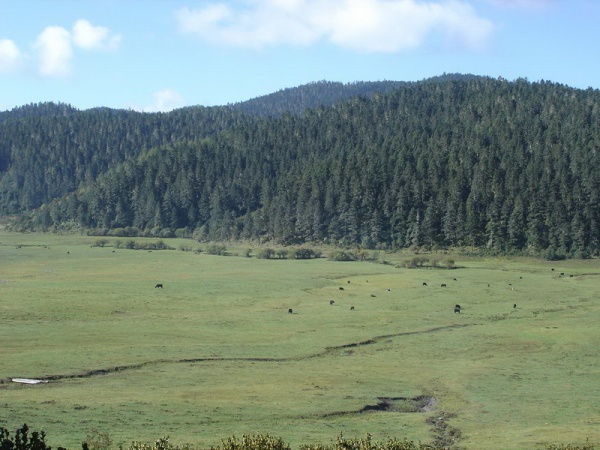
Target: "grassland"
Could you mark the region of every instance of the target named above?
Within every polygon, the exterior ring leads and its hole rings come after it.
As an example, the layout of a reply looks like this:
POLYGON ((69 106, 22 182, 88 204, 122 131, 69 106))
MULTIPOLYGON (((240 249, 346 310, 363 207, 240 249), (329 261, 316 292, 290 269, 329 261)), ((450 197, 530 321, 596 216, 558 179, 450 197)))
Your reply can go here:
MULTIPOLYGON (((366 262, 271 260, 178 251, 149 251, 94 247, 94 237, 0 233, 0 425, 14 430, 25 422, 33 429, 46 429, 50 445, 77 449, 91 428, 109 432, 115 444, 136 440, 149 441, 168 435, 174 443, 193 443, 205 449, 229 436, 261 432, 283 437, 292 447, 318 442, 329 443, 341 432, 348 437, 361 437, 370 432, 378 440, 395 437, 427 442, 439 437, 464 449, 535 449, 550 443, 600 442, 600 302, 600 261, 549 262, 531 259, 455 258, 459 269, 407 269, 366 262), (48 383, 27 386, 9 381, 16 377, 50 379, 48 383), (452 313, 456 303, 462 305, 462 314, 452 313)), ((385 255, 393 264, 409 256, 385 255)), ((177 248, 181 240, 167 243, 177 248)))

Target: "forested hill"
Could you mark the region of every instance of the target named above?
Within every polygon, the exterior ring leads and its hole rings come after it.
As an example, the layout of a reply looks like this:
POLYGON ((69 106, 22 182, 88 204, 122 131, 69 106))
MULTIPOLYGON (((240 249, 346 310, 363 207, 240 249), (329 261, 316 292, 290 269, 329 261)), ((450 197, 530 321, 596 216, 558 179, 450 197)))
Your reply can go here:
MULTIPOLYGON (((324 242, 366 247, 395 248, 418 246, 476 245, 503 252, 528 250, 552 256, 596 256, 600 249, 600 91, 578 90, 554 83, 477 79, 411 83, 388 93, 350 99, 344 103, 305 111, 301 116, 287 114, 271 119, 238 118, 199 137, 191 130, 185 139, 175 139, 166 124, 160 128, 164 141, 145 143, 155 148, 101 173, 93 183, 81 183, 78 190, 23 217, 21 227, 45 228, 76 225, 101 230, 120 228, 129 234, 165 235, 196 232, 196 236, 211 239, 268 239, 283 243, 324 242)), ((58 136, 69 130, 55 130, 58 136)))
POLYGON ((274 93, 231 105, 231 108, 253 115, 271 117, 276 117, 286 113, 300 116, 305 110, 323 106, 330 106, 359 95, 369 97, 376 93, 386 93, 406 85, 406 82, 394 81, 344 83, 321 81, 297 87, 284 89, 274 93))
POLYGON ((79 111, 69 106, 46 103, 16 109, 5 114, 4 120, 0 122, 0 213, 11 214, 35 208, 95 180, 97 176, 125 161, 136 158, 146 150, 170 143, 203 138, 235 126, 239 122, 245 120, 241 113, 223 108, 211 108, 197 107, 180 109, 167 114, 149 114, 132 111, 101 108, 79 111))
MULTIPOLYGON (((359 82, 343 84, 339 82, 319 81, 296 87, 283 89, 274 93, 229 105, 232 108, 255 116, 276 117, 286 113, 300 115, 306 110, 322 106, 332 106, 350 98, 358 96, 370 97, 375 94, 388 93, 394 90, 407 86, 410 82, 396 81, 359 82)), ((438 83, 452 81, 463 81, 481 79, 482 77, 470 74, 461 74, 454 73, 431 77, 421 82, 438 83)))

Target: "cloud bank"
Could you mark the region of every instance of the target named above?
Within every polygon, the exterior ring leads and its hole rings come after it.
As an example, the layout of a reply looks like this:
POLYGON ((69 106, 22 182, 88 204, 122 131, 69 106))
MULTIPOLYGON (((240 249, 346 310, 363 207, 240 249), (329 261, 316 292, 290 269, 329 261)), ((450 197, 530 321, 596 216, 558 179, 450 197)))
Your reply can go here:
POLYGON ((411 50, 423 46, 430 38, 437 38, 453 46, 474 50, 482 48, 494 29, 492 22, 477 15, 474 9, 465 1, 453 0, 422 1, 418 0, 250 0, 235 8, 224 2, 212 3, 197 9, 181 8, 175 14, 180 32, 193 34, 208 42, 221 45, 260 49, 268 46, 281 45, 307 46, 322 41, 351 50, 390 53, 411 50))

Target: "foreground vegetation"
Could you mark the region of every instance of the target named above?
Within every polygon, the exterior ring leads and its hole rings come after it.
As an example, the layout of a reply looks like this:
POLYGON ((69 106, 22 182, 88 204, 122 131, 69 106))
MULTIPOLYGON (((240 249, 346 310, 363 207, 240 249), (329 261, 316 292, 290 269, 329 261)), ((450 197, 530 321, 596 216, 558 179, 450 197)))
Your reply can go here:
POLYGON ((459 449, 537 449, 564 442, 584 448, 600 441, 598 408, 600 366, 597 293, 600 286, 600 263, 596 260, 549 261, 519 258, 481 258, 455 254, 423 255, 442 264, 425 264, 411 254, 387 253, 361 261, 337 261, 327 258, 257 258, 262 249, 228 245, 227 257, 203 252, 170 250, 197 245, 187 239, 165 239, 160 251, 142 244, 156 244, 156 238, 137 238, 135 247, 118 246, 113 237, 101 247, 93 236, 0 233, 0 343, 0 426, 15 430, 23 424, 48 431, 48 445, 79 449, 92 428, 109 434, 114 448, 170 435, 174 446, 216 447, 224 437, 270 433, 282 437, 293 447, 321 445, 340 433, 348 437, 371 435, 381 443, 396 438, 459 449), (11 382, 15 377, 47 381, 33 385, 11 382), (463 308, 459 315, 452 311, 457 303, 463 308))
MULTIPOLYGON (((300 450, 445 450, 449 448, 439 443, 427 444, 414 442, 407 439, 401 440, 394 438, 389 439, 385 442, 374 441, 369 433, 365 438, 344 438, 341 433, 333 444, 319 443, 299 446, 300 450)), ((233 436, 223 440, 220 446, 213 447, 209 450, 291 450, 290 446, 280 437, 274 437, 268 434, 259 434, 257 435, 244 435, 241 440, 233 436)), ((13 439, 8 430, 0 427, 0 450, 52 450, 45 442, 46 435, 44 431, 40 432, 34 431, 29 435, 29 429, 25 423, 22 428, 18 428, 13 439)), ((192 446, 188 444, 181 446, 173 444, 168 437, 159 438, 154 444, 133 441, 126 450, 192 450, 192 446)), ((82 450, 107 450, 111 448, 112 442, 108 433, 91 430, 82 443, 82 450)), ((594 445, 587 443, 582 445, 560 444, 551 444, 546 446, 546 450, 594 450, 594 445)), ((66 450, 61 446, 56 450, 66 450)), ((123 450, 124 446, 120 444, 119 449, 123 450)))

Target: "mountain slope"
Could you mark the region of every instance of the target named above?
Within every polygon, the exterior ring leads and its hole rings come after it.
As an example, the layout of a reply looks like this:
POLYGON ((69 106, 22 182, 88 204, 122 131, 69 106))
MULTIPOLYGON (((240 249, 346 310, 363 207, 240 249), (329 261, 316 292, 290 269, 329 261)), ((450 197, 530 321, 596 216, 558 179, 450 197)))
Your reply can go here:
POLYGON ((285 115, 276 119, 243 121, 205 139, 171 143, 133 159, 100 176, 97 181, 25 218, 23 227, 54 227, 74 221, 88 228, 134 227, 133 233, 186 229, 210 239, 264 238, 286 243, 325 242, 354 246, 390 248, 462 245, 484 246, 499 252, 523 251, 544 252, 549 256, 591 256, 600 253, 600 92, 593 90, 580 91, 556 84, 476 78, 471 80, 408 84, 387 94, 353 98, 345 103, 305 111, 302 116, 285 115))

